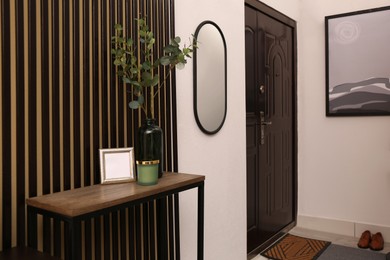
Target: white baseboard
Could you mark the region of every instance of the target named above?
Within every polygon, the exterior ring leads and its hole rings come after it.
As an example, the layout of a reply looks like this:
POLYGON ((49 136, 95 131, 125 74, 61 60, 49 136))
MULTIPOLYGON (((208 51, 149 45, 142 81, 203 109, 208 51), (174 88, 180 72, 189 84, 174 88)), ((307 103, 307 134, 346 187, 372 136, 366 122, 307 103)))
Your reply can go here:
POLYGON ((302 228, 319 231, 342 235, 360 238, 361 234, 366 230, 368 230, 373 234, 377 232, 381 232, 385 241, 386 242, 390 242, 390 226, 382 226, 363 223, 358 223, 340 220, 308 216, 299 215, 297 221, 297 226, 302 228))

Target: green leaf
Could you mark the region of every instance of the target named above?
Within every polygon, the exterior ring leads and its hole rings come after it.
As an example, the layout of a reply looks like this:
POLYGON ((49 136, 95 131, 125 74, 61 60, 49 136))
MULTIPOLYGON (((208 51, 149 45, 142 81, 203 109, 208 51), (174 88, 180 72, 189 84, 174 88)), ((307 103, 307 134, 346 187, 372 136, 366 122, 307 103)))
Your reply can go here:
POLYGON ((121 24, 115 24, 114 28, 116 29, 114 30, 122 30, 123 29, 121 24))
POLYGON ((152 80, 152 77, 150 73, 149 72, 146 72, 142 73, 142 79, 145 80, 152 80))
POLYGON ((136 93, 135 93, 137 96, 142 95, 142 87, 139 83, 138 85, 134 85, 134 88, 136 93))
POLYGON ((178 45, 181 41, 181 38, 177 36, 177 37, 174 38, 174 40, 178 45))
POLYGON ((140 103, 139 102, 134 100, 134 101, 129 102, 129 107, 132 109, 138 109, 140 105, 140 103))
POLYGON ((185 66, 185 64, 183 63, 178 63, 176 66, 176 68, 180 70, 184 68, 185 66))
POLYGON ((150 70, 151 67, 150 62, 145 61, 142 65, 142 68, 145 70, 150 70))
POLYGON ((190 48, 184 48, 183 50, 183 54, 185 55, 189 55, 187 54, 192 53, 192 50, 190 48))
POLYGON ((126 77, 122 77, 123 82, 126 83, 131 83, 131 80, 130 79, 126 77))
POLYGON ((151 85, 152 87, 157 85, 159 82, 159 76, 157 75, 155 75, 152 80, 151 85))
POLYGON ((133 55, 132 53, 131 58, 131 64, 136 64, 137 60, 133 55))
POLYGON ((142 94, 138 96, 138 100, 137 100, 140 105, 142 105, 144 102, 144 97, 142 94))
POLYGON ((164 56, 160 58, 160 64, 164 66, 169 65, 171 63, 169 58, 168 56, 164 56))
POLYGON ((178 61, 180 62, 184 62, 185 60, 185 58, 183 54, 182 53, 178 55, 178 61))
POLYGON ((168 45, 164 47, 164 51, 167 53, 171 53, 176 51, 177 49, 178 48, 172 45, 168 45))
POLYGON ((134 81, 129 82, 136 87, 138 89, 143 86, 139 83, 141 82, 136 81, 132 80, 134 81))
POLYGON ((176 37, 172 39, 171 38, 170 45, 177 47, 179 47, 180 39, 180 37, 176 37))
POLYGON ((135 19, 141 27, 142 26, 145 24, 145 19, 143 18, 135 18, 135 19))

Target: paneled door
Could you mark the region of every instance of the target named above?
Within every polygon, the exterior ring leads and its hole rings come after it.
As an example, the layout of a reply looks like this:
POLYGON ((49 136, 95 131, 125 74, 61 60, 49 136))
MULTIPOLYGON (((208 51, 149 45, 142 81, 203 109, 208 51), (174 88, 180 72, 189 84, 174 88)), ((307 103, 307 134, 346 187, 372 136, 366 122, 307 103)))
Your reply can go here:
POLYGON ((245 9, 246 79, 246 120, 247 142, 247 244, 248 254, 252 252, 276 237, 279 233, 295 223, 296 213, 296 130, 295 57, 295 28, 273 16, 274 10, 265 8, 258 9, 258 4, 253 6, 247 2, 245 9), (272 12, 266 13, 268 9, 272 12))

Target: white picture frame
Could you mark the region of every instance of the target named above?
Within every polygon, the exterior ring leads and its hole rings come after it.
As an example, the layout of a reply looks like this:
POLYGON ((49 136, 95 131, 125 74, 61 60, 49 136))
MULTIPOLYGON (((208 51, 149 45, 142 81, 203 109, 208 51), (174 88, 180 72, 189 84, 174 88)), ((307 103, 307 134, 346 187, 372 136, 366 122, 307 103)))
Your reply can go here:
POLYGON ((119 148, 99 149, 100 166, 101 180, 101 184, 121 183, 126 182, 131 182, 136 180, 135 173, 135 167, 134 150, 133 146, 128 148, 119 148))

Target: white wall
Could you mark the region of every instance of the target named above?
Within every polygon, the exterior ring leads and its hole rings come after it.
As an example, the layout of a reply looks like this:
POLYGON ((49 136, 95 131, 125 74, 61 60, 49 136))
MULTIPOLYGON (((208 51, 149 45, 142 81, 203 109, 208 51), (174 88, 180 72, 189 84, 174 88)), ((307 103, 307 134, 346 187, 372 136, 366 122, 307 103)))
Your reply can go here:
POLYGON ((298 47, 299 71, 299 166, 299 214, 304 215, 386 226, 390 226, 390 156, 390 117, 347 117, 337 118, 325 117, 325 47, 324 16, 390 5, 390 0, 375 0, 370 1, 362 0, 347 1, 329 0, 302 0, 299 27, 298 47))
MULTIPOLYGON (((212 136, 207 136, 200 131, 195 122, 193 111, 193 92, 192 61, 190 61, 186 69, 177 73, 178 99, 178 115, 179 171, 206 175, 205 198, 205 259, 223 259, 229 260, 246 259, 246 163, 245 108, 244 11, 244 1, 230 0, 181 0, 175 2, 176 16, 176 34, 184 38, 194 32, 199 23, 205 20, 211 20, 217 23, 223 31, 227 43, 228 89, 228 109, 225 123, 220 132, 212 136)), ((181 226, 181 250, 183 259, 196 259, 196 191, 181 194, 180 216, 181 226)), ((288 3, 280 6, 290 6, 296 15, 298 9, 294 4, 288 3)))
MULTIPOLYGON (((175 2, 176 18, 176 34, 184 38, 194 33, 198 24, 205 20, 211 20, 217 23, 223 32, 226 40, 227 46, 228 109, 225 123, 220 132, 212 136, 204 135, 198 127, 195 120, 193 110, 193 91, 192 60, 184 70, 177 73, 178 127, 179 172, 183 172, 201 174, 206 176, 205 189, 205 259, 230 259, 234 260, 246 258, 246 157, 245 134, 245 83, 244 42, 244 2, 233 0, 224 1, 210 0, 180 0, 175 2)), ((196 259, 196 191, 180 194, 181 232, 181 259, 196 259)))
MULTIPOLYGON (((390 197, 390 121, 388 117, 325 118, 325 59, 324 16, 334 14, 380 6, 390 5, 390 1, 378 0, 353 0, 346 1, 326 0, 267 0, 263 2, 296 20, 298 24, 298 65, 299 159, 299 205, 298 214, 390 226, 390 213, 388 201, 390 197)), ((213 136, 204 135, 196 125, 193 112, 193 93, 192 60, 185 70, 177 72, 178 100, 178 117, 179 171, 206 175, 205 200, 205 259, 246 259, 246 181, 245 94, 244 27, 244 0, 180 0, 175 2, 176 14, 176 34, 184 37, 194 32, 198 24, 205 20, 212 20, 220 26, 225 35, 228 52, 228 110, 225 125, 219 133, 213 136)), ((181 194, 181 245, 182 259, 189 260, 196 259, 196 190, 181 194)))

